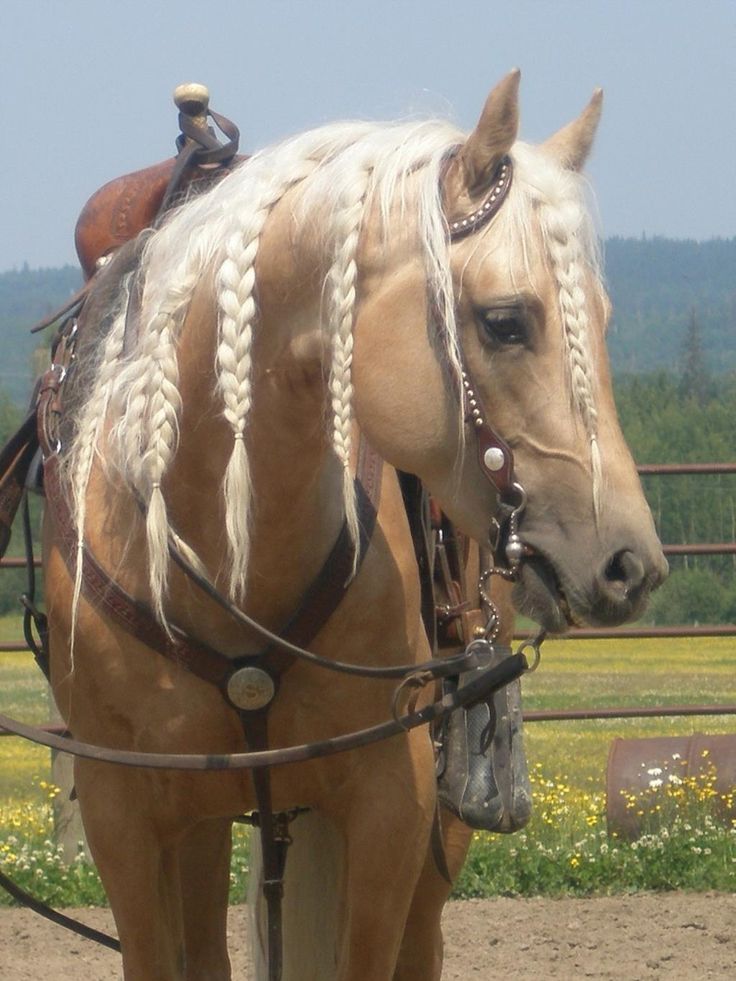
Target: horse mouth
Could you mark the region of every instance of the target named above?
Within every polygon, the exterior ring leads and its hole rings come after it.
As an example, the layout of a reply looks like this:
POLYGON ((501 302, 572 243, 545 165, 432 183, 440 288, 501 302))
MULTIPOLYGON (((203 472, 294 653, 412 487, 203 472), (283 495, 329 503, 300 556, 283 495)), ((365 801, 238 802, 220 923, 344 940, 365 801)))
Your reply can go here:
POLYGON ((533 553, 525 557, 521 564, 518 581, 514 590, 513 601, 518 612, 532 619, 548 632, 559 634, 566 633, 570 627, 583 626, 582 622, 572 609, 568 596, 553 563, 535 548, 533 553))

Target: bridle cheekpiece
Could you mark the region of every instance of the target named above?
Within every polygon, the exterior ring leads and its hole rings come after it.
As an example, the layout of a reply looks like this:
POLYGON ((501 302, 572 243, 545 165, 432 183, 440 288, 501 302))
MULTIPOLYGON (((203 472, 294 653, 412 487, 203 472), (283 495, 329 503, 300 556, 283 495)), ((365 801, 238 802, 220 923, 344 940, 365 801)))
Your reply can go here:
MULTIPOLYGON (((491 426, 477 387, 461 353, 462 371, 462 394, 465 420, 475 430, 477 445, 479 467, 498 493, 498 514, 491 519, 489 538, 496 565, 494 571, 506 578, 515 578, 522 558, 525 553, 525 547, 518 534, 518 520, 526 504, 526 493, 515 477, 513 452, 506 442, 491 426)), ((506 156, 499 163, 489 192, 481 205, 468 215, 448 220, 449 243, 460 240, 487 225, 498 212, 506 198, 513 179, 513 165, 510 157, 506 156)), ((456 155, 459 148, 455 146, 448 155, 442 172, 443 178, 451 161, 456 155)))

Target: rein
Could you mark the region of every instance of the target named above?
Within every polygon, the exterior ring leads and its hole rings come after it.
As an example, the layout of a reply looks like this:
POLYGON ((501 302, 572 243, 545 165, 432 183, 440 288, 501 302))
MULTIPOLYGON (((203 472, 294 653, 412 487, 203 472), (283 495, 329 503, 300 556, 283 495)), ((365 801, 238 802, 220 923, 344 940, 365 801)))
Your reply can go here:
MULTIPOLYGON (((328 756, 366 746, 440 720, 459 708, 466 707, 480 701, 521 676, 529 667, 524 651, 510 652, 497 667, 487 668, 489 646, 487 641, 478 640, 471 643, 479 646, 477 667, 484 669, 476 678, 453 693, 447 694, 421 709, 407 713, 377 725, 317 742, 276 749, 242 753, 208 754, 165 754, 111 749, 79 741, 24 724, 0 713, 0 727, 40 745, 87 759, 126 766, 184 771, 218 771, 267 768, 273 766, 291 764, 328 756)), ((496 645, 495 650, 504 650, 496 645)))

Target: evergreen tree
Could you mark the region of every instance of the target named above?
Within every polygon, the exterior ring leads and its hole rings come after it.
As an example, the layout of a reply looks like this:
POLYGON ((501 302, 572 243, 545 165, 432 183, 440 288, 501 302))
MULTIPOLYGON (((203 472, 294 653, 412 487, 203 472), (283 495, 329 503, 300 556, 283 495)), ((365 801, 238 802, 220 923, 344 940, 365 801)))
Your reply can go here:
POLYGON ((711 380, 707 367, 703 350, 701 325, 695 310, 691 307, 682 348, 681 364, 680 394, 684 399, 694 401, 701 406, 705 405, 711 395, 711 380))

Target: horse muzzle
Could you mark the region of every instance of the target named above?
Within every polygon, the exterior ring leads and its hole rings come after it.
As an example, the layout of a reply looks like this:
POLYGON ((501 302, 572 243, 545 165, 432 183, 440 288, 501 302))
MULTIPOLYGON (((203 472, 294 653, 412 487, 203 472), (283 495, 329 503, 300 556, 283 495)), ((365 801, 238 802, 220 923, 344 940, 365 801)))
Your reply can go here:
POLYGON ((579 569, 577 578, 572 570, 566 570, 547 553, 535 545, 525 545, 524 554, 516 574, 517 585, 514 591, 514 602, 519 612, 532 618, 551 633, 564 633, 572 626, 614 627, 638 618, 644 612, 649 596, 667 577, 668 567, 664 558, 649 557, 631 548, 618 549, 597 565, 591 578, 586 568, 579 569))

